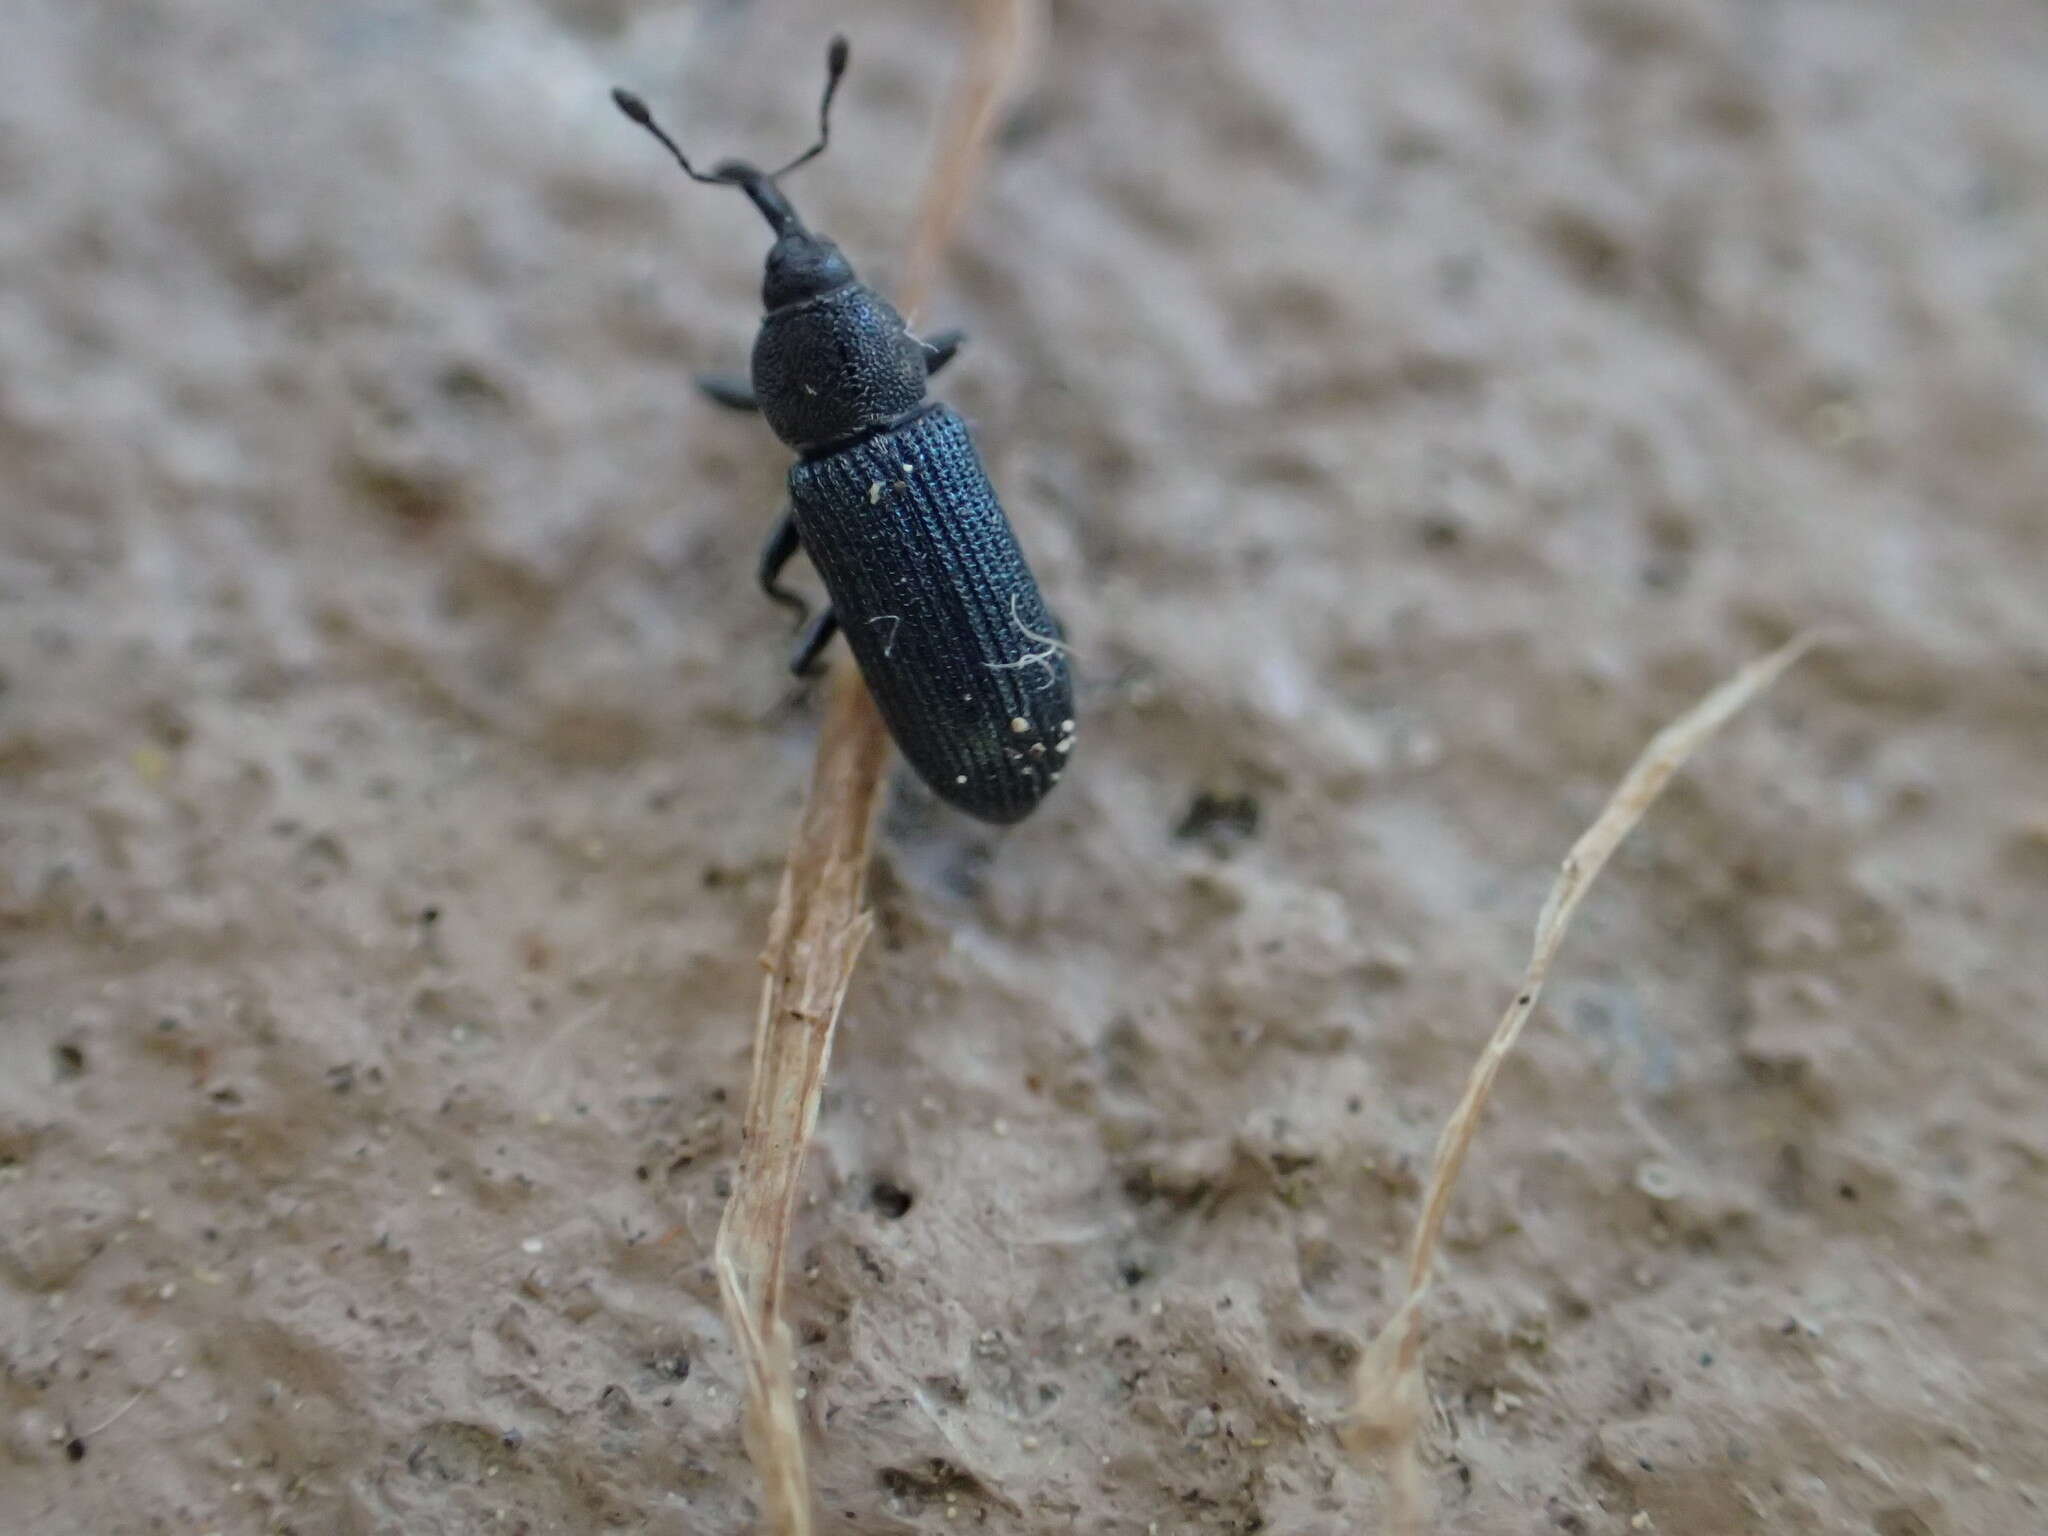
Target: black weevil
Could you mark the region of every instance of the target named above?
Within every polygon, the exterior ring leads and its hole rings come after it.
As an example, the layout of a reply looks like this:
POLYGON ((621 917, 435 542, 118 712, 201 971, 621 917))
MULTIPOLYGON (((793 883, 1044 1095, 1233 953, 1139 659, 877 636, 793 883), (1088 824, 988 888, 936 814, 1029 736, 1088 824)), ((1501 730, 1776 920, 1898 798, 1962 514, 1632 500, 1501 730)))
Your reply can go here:
POLYGON ((773 174, 734 160, 699 173, 636 95, 614 91, 617 107, 661 142, 691 179, 743 190, 775 232, 762 283, 765 314, 752 354, 752 383, 713 376, 700 381, 708 396, 735 409, 758 410, 798 458, 789 475, 790 502, 762 553, 758 577, 765 593, 803 613, 806 605, 777 579, 799 547, 811 558, 831 603, 803 632, 791 668, 805 674, 837 630, 844 633, 884 719, 904 757, 942 799, 987 822, 1014 823, 1029 814, 1064 771, 1075 740, 1072 682, 1065 647, 960 416, 926 397, 927 380, 952 358, 962 339, 957 332, 920 340, 886 301, 859 281, 837 245, 805 227, 778 182, 827 148, 831 104, 850 55, 843 36, 832 41, 816 143, 773 174))

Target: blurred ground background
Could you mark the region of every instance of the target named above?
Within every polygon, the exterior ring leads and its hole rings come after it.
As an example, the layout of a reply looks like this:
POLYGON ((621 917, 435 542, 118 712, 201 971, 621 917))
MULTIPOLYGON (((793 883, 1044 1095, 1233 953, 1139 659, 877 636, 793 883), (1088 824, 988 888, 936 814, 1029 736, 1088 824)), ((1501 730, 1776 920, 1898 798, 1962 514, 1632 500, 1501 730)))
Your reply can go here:
MULTIPOLYGON (((1371 1531, 1381 1495, 1332 1445, 1347 1369, 1385 1302, 1432 1138, 1514 975, 1553 865, 1649 732, 1722 674, 1810 622, 1844 636, 1729 731, 1655 812, 1593 898, 1477 1148, 1433 1304, 1429 1481, 1445 1532, 2018 1532, 2043 1522, 2048 1270, 2048 790, 2048 12, 2022 1, 1055 4, 1042 77, 977 198, 933 323, 974 333, 944 392, 969 413, 1089 681, 1074 773, 1031 824, 1000 837, 898 790, 875 883, 881 921, 842 1026, 792 1284, 827 1533, 1371 1531)), ((772 158, 806 142, 826 36, 856 40, 834 151, 796 184, 800 207, 890 283, 963 27, 942 0, 673 5, 612 0, 16 0, 0 29, 0 1524, 13 1533, 742 1532, 753 1498, 708 1253, 735 1147, 763 930, 805 775, 816 701, 790 698, 784 618, 750 582, 785 463, 764 430, 699 402, 688 375, 745 357, 766 233, 742 198, 686 184, 604 99, 614 80, 640 87, 697 153, 772 158)))

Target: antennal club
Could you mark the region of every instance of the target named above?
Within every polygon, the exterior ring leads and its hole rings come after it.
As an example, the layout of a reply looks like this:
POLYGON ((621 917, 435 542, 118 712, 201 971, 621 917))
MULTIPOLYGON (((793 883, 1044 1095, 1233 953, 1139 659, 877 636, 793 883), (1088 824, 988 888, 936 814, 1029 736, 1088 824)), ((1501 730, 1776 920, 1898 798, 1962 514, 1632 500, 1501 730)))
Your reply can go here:
POLYGON ((624 116, 648 132, 667 149, 686 175, 697 182, 711 184, 727 184, 729 178, 720 175, 700 173, 690 163, 680 148, 655 119, 645 101, 636 94, 623 88, 613 88, 612 99, 624 116))
MULTIPOLYGON (((616 86, 611 93, 615 105, 628 119, 648 132, 668 151, 688 177, 703 184, 744 185, 749 179, 760 179, 758 171, 741 174, 742 168, 737 162, 719 166, 710 173, 699 172, 654 117, 645 100, 633 92, 616 86)), ((827 78, 819 109, 819 137, 812 146, 764 179, 772 182, 816 158, 828 147, 831 107, 850 60, 850 43, 844 35, 836 35, 829 45, 827 59, 827 78)))
POLYGON ((771 174, 770 179, 775 180, 800 167, 824 152, 829 143, 829 123, 832 104, 850 60, 850 42, 842 33, 832 38, 827 55, 827 78, 819 109, 819 136, 816 142, 801 154, 771 174))

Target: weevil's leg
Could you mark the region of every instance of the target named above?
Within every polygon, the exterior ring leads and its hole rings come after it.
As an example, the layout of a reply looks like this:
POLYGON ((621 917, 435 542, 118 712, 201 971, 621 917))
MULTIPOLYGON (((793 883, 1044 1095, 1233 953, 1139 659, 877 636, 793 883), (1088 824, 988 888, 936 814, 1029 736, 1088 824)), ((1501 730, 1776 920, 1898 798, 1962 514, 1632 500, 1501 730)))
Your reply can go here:
POLYGON ((800 622, 809 614, 808 604, 802 596, 779 583, 781 571, 801 548, 793 509, 785 509, 778 519, 774 529, 763 548, 758 565, 758 579, 761 589, 769 598, 793 610, 800 622))
POLYGON ((796 647, 790 663, 790 672, 799 678, 815 675, 817 659, 839 629, 836 613, 829 607, 824 610, 807 626, 796 647))
POLYGON ((704 395, 716 403, 731 410, 746 412, 758 411, 759 405, 751 384, 745 376, 731 373, 713 372, 699 375, 696 380, 697 386, 704 395))
POLYGON ((925 357, 928 378, 934 376, 953 359, 966 339, 965 331, 952 328, 920 341, 925 357))

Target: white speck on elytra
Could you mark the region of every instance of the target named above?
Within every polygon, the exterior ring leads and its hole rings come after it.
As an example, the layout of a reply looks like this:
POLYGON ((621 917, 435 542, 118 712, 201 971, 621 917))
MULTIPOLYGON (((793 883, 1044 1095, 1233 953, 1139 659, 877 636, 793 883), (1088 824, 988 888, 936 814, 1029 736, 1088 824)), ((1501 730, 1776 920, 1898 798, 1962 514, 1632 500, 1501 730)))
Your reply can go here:
POLYGON ((1062 721, 1060 728, 1062 732, 1070 734, 1076 730, 1076 721, 1070 718, 1062 721))
POLYGON ((1011 731, 1016 734, 1026 734, 1030 729, 1030 722, 1024 717, 1019 716, 1011 719, 1009 723, 1011 731))
POLYGON ((868 492, 868 501, 871 506, 878 505, 885 487, 881 481, 877 480, 871 482, 868 492))
POLYGON ((1056 743, 1055 750, 1062 754, 1070 753, 1074 744, 1073 738, 1067 737, 1056 743))
POLYGON ((956 785, 966 785, 968 782, 968 775, 956 775, 955 781, 956 785))

